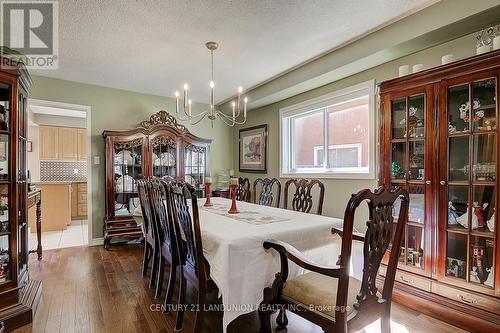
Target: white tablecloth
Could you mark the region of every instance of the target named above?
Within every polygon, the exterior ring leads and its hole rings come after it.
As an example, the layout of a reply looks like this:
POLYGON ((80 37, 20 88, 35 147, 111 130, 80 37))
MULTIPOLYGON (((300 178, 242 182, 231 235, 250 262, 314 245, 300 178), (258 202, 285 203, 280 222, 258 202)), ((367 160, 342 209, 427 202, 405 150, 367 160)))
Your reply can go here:
MULTIPOLYGON (((275 275, 280 269, 279 257, 274 250, 264 251, 263 242, 269 239, 275 239, 289 243, 318 264, 334 265, 340 253, 341 239, 331 234, 331 227, 342 227, 343 223, 341 219, 302 213, 241 202, 237 204, 241 216, 254 215, 260 220, 270 220, 270 223, 254 223, 241 220, 241 217, 225 216, 222 206, 230 207, 230 200, 221 198, 212 198, 215 208, 202 208, 205 199, 199 199, 200 223, 204 254, 210 265, 211 276, 218 287, 222 297, 224 307, 223 326, 225 331, 229 323, 240 315, 256 310, 263 297, 263 289, 271 285, 275 275)), ((351 275, 360 278, 362 273, 362 243, 354 241, 352 254, 351 275)), ((294 264, 289 262, 289 279, 303 272, 294 264)))

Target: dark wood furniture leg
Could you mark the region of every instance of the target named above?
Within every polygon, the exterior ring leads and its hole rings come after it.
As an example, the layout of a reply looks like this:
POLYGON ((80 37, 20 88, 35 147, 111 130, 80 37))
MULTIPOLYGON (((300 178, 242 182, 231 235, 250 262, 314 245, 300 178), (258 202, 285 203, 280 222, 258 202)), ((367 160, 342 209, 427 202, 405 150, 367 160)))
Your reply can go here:
POLYGON ((38 261, 42 259, 42 255, 41 234, 42 233, 41 226, 41 190, 36 190, 28 193, 28 209, 36 205, 36 218, 37 240, 37 249, 28 251, 30 254, 36 252, 38 257, 38 261))
POLYGON ((42 253, 41 234, 42 233, 41 226, 41 196, 36 205, 36 218, 37 238, 37 249, 36 251, 38 256, 38 260, 42 260, 42 253))

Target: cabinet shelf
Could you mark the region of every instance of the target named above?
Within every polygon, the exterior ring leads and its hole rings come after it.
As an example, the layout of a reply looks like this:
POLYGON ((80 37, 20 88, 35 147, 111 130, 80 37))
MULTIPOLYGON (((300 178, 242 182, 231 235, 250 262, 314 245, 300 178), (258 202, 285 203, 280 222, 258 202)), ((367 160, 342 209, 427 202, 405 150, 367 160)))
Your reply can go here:
POLYGON ((11 234, 11 232, 9 231, 3 231, 5 232, 0 232, 0 236, 6 236, 11 234))

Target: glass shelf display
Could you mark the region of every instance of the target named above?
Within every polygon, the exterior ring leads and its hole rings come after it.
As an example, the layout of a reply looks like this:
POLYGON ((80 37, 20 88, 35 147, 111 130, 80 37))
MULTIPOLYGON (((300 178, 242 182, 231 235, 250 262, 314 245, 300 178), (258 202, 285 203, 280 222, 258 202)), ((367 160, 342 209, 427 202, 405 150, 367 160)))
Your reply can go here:
POLYGON ((166 136, 158 136, 151 140, 152 152, 152 162, 153 176, 161 178, 166 176, 175 177, 177 176, 177 163, 176 159, 177 155, 177 145, 174 139, 170 137, 166 136))
POLYGON ((475 285, 480 285, 487 288, 493 288, 493 261, 496 214, 496 189, 497 148, 496 119, 497 115, 496 104, 496 79, 487 79, 448 88, 448 142, 447 165, 448 174, 447 191, 448 214, 446 236, 446 255, 445 268, 446 276, 456 278, 475 285))
POLYGON ((0 131, 9 131, 10 129, 9 122, 10 124, 10 115, 11 109, 10 98, 11 90, 10 85, 4 83, 0 83, 0 131))
POLYGON ((185 177, 185 181, 189 183, 201 192, 203 190, 206 168, 206 147, 200 147, 189 144, 185 146, 184 171, 185 177))
MULTIPOLYGON (((391 149, 390 176, 393 187, 401 187, 409 191, 410 201, 408 212, 408 223, 405 228, 403 240, 401 246, 400 263, 407 267, 412 267, 424 270, 425 239, 426 211, 425 203, 426 195, 425 180, 426 148, 426 128, 425 124, 426 110, 425 94, 418 94, 392 100, 390 104, 391 110, 391 149)), ((398 202, 393 213, 396 222, 400 206, 398 202)))
POLYGON ((143 177, 142 162, 142 154, 143 142, 141 138, 127 142, 116 142, 114 146, 114 152, 113 165, 115 181, 114 183, 115 199, 115 216, 122 216, 131 215, 136 207, 139 205, 137 187, 137 181, 143 177))
POLYGON ((10 263, 9 240, 9 235, 1 235, 0 233, 0 284, 5 282, 11 279, 10 274, 10 263))

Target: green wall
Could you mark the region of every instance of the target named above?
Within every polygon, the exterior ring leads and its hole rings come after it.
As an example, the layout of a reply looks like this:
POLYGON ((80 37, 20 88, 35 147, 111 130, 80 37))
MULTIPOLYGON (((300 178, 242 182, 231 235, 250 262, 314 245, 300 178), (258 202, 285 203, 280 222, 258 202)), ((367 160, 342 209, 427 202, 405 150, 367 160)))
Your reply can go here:
MULTIPOLYGON (((114 130, 130 129, 159 110, 165 110, 173 115, 175 114, 175 101, 169 98, 86 84, 38 76, 34 76, 30 98, 91 106, 91 139, 90 156, 101 156, 101 164, 91 166, 92 180, 92 203, 93 225, 93 238, 103 237, 102 229, 105 212, 105 188, 104 141, 101 134, 105 129, 114 130)), ((213 129, 206 120, 199 124, 194 126, 180 122, 185 125, 197 136, 213 139, 209 156, 212 174, 216 174, 225 169, 232 168, 232 132, 231 128, 216 121, 213 129)), ((202 110, 204 104, 193 104, 193 112, 202 110)))
MULTIPOLYGON (((468 35, 463 37, 381 65, 343 79, 267 106, 249 111, 247 123, 242 126, 236 127, 233 133, 233 155, 234 167, 237 174, 248 178, 252 181, 259 177, 279 177, 279 109, 302 102, 306 100, 363 82, 374 79, 379 82, 396 77, 398 73, 398 66, 406 64, 412 65, 422 63, 427 68, 440 65, 441 56, 452 53, 459 59, 465 58, 475 54, 475 41, 473 35, 468 35), (238 173, 238 141, 239 129, 258 125, 269 124, 268 148, 268 174, 238 173)), ((350 194, 365 188, 377 188, 377 180, 327 179, 322 179, 326 187, 325 200, 323 210, 324 215, 342 218, 350 194)), ((356 222, 356 227, 363 231, 365 214, 361 214, 356 222)), ((286 180, 281 179, 283 185, 286 180)), ((329 69, 325 68, 325 72, 329 69)))

